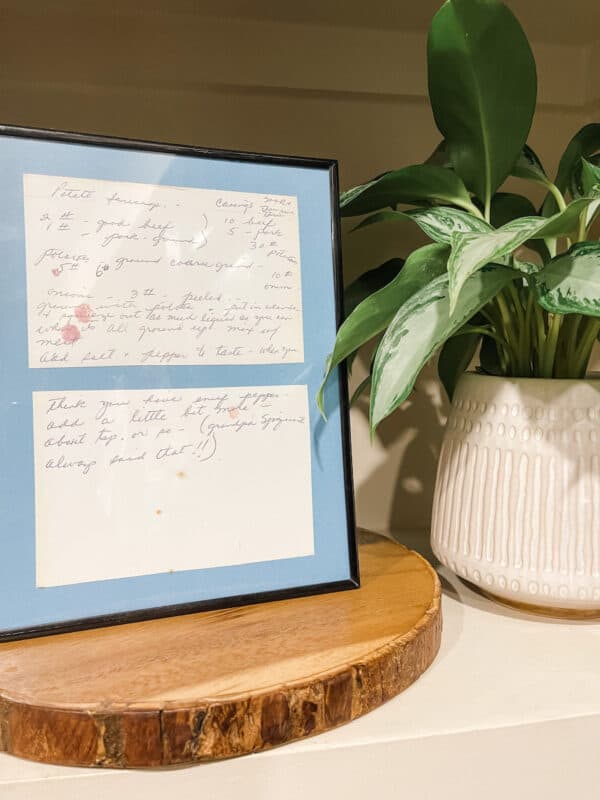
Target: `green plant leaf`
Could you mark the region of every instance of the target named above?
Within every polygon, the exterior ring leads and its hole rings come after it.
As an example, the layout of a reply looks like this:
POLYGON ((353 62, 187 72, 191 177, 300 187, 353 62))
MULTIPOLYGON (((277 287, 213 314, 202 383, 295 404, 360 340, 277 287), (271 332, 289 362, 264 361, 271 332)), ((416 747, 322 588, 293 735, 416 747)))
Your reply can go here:
POLYGON ((539 158, 536 154, 529 146, 525 145, 511 171, 511 175, 538 183, 548 188, 551 183, 547 176, 539 158))
MULTIPOLYGON (((375 268, 364 273, 344 289, 344 318, 348 317, 359 304, 367 297, 382 288, 393 280, 397 275, 404 264, 404 259, 394 258, 375 268)), ((358 351, 351 354, 347 360, 348 371, 351 372, 354 359, 358 351)))
MULTIPOLYGON (((498 228, 518 218, 528 216, 532 216, 536 214, 536 210, 531 201, 527 198, 518 194, 508 193, 496 193, 492 199, 491 208, 491 222, 494 227, 498 228)), ((529 240, 524 243, 526 247, 531 249, 539 254, 543 262, 545 262, 550 259, 550 254, 547 246, 543 240, 529 240)))
POLYGON ((600 154, 596 154, 588 159, 582 157, 574 167, 571 176, 571 184, 570 189, 573 197, 580 197, 594 195, 600 196, 600 154))
POLYGON ((369 373, 358 386, 355 390, 350 400, 350 406, 353 406, 360 398, 371 382, 371 376, 369 373))
POLYGON ((440 345, 467 322, 471 317, 516 276, 512 270, 498 265, 490 265, 489 269, 483 270, 471 276, 465 283, 456 307, 451 311, 449 293, 449 276, 444 274, 432 280, 411 296, 399 309, 389 326, 378 348, 373 367, 371 397, 371 431, 407 398, 422 367, 440 345))
POLYGON ((536 216, 536 210, 532 202, 524 196, 512 193, 496 193, 492 199, 491 204, 491 215, 490 219, 491 223, 494 228, 499 228, 512 221, 521 217, 532 216, 536 216))
POLYGON ((393 258, 381 265, 362 274, 345 288, 344 293, 344 315, 346 319, 362 301, 367 297, 382 288, 393 280, 398 274, 405 263, 403 259, 397 258, 393 258))
MULTIPOLYGON (((569 187, 573 170, 579 162, 581 158, 589 156, 600 149, 600 123, 591 123, 582 127, 571 140, 563 154, 560 161, 556 178, 554 183, 563 194, 569 187)), ((548 217, 556 213, 558 206, 554 197, 549 193, 545 199, 541 212, 543 216, 548 217)))
POLYGON ((459 378, 468 367, 474 356, 481 338, 481 334, 467 333, 461 334, 459 330, 457 335, 450 338, 445 342, 441 349, 438 361, 438 375, 450 401, 452 400, 455 388, 459 378))
POLYGON ((503 373, 498 352, 497 343, 491 337, 483 337, 480 350, 480 370, 489 375, 501 376, 503 373))
POLYGON ((578 313, 590 316, 600 316, 600 242, 582 242, 574 244, 567 252, 554 258, 535 277, 535 287, 540 305, 548 311, 560 314, 578 313))
POLYGON ((395 207, 398 203, 420 205, 424 203, 454 205, 470 210, 474 209, 469 194, 460 178, 453 171, 434 165, 421 164, 410 166, 387 173, 367 183, 344 192, 340 196, 340 212, 342 217, 359 215, 389 207, 395 207))
MULTIPOLYGON (((588 159, 580 158, 578 162, 574 165, 571 175, 570 190, 573 197, 592 196, 600 199, 600 153, 592 155, 588 159)), ((600 202, 595 202, 588 207, 585 223, 586 228, 591 225, 597 213, 600 209, 600 202)))
POLYGON ((499 262, 528 240, 551 238, 567 235, 576 227, 580 216, 594 200, 590 198, 582 198, 571 203, 565 210, 548 219, 541 217, 524 217, 516 219, 500 228, 486 234, 456 233, 452 235, 452 251, 448 263, 450 282, 451 307, 455 308, 462 286, 469 277, 490 262, 499 262))
POLYGON ((588 207, 586 214, 586 227, 589 228, 592 224, 600 211, 600 198, 591 203, 588 207))
POLYGON ((538 274, 544 267, 530 261, 521 259, 514 256, 512 260, 512 265, 514 269, 524 275, 529 276, 538 274))
POLYGON ((600 150, 600 123, 589 123, 581 128, 574 136, 569 143, 560 161, 555 182, 560 191, 563 192, 567 190, 571 181, 572 172, 577 165, 581 158, 585 158, 600 150))
POLYGON ((409 256, 397 277, 390 283, 361 302, 340 326, 336 338, 333 351, 327 361, 325 377, 317 395, 317 404, 324 417, 323 397, 324 389, 327 379, 333 370, 352 353, 387 327, 399 308, 410 299, 412 295, 435 278, 445 273, 450 247, 440 244, 429 244, 415 251, 409 256))
POLYGON ((390 210, 381 211, 367 217, 358 224, 353 230, 357 230, 379 222, 413 220, 433 241, 450 244, 452 232, 487 232, 493 229, 482 219, 459 209, 442 206, 437 206, 429 208, 419 209, 402 212, 390 210))
POLYGON ((486 207, 495 191, 509 174, 526 142, 535 108, 537 87, 535 62, 525 34, 511 11, 500 0, 447 0, 432 20, 428 40, 428 78, 430 99, 437 127, 445 138, 451 163, 468 188, 480 198, 486 207))
POLYGON ((445 140, 442 140, 424 163, 431 164, 448 168, 452 168, 452 165, 448 153, 445 140))

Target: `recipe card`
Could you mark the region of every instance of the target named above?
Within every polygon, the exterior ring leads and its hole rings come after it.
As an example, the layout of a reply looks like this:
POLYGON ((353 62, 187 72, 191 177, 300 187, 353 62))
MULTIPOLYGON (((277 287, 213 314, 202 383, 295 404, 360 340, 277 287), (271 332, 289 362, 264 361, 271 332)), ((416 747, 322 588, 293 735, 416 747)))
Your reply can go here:
POLYGON ((187 389, 33 392, 35 471, 36 545, 36 585, 41 587, 274 560, 314 554, 310 434, 307 387, 303 385, 187 389))
POLYGON ((35 368, 298 363, 304 361, 300 253, 297 197, 33 174, 23 175, 27 279, 29 366, 35 368))

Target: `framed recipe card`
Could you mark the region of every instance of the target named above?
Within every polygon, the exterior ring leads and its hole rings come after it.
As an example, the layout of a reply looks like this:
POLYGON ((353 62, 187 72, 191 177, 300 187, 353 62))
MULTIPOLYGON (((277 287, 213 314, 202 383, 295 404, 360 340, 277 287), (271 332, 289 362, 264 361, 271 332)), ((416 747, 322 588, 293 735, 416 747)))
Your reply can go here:
POLYGON ((336 163, 331 161, 256 155, 8 127, 0 127, 0 239, 1 253, 0 336, 1 460, 0 477, 0 640, 354 587, 358 585, 354 529, 345 375, 340 371, 328 388, 329 422, 322 422, 314 401, 341 312, 336 163))

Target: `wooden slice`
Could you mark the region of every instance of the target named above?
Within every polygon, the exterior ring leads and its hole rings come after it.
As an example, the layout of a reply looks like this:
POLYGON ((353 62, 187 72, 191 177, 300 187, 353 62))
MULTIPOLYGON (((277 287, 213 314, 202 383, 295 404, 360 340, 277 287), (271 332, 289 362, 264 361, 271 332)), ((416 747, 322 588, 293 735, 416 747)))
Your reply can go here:
POLYGON ((157 620, 0 645, 0 750, 42 762, 110 767, 151 767, 218 759, 254 752, 334 728, 372 710, 410 685, 432 662, 439 648, 441 631, 440 586, 435 572, 421 556, 384 538, 370 536, 360 546, 362 587, 358 590, 157 620))

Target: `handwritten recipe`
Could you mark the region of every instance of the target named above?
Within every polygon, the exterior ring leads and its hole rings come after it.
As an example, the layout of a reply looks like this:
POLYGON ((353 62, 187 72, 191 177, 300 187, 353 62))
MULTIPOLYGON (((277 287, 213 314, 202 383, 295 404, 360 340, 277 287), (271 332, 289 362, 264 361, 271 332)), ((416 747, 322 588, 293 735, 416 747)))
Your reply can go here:
POLYGON ((307 386, 292 385, 235 388, 33 392, 36 526, 36 585, 51 586, 305 556, 314 554, 309 417, 307 386))
POLYGON ((301 275, 297 197, 29 174, 23 175, 24 190, 29 340, 29 367, 38 368, 168 365, 302 363, 303 359, 301 275))

